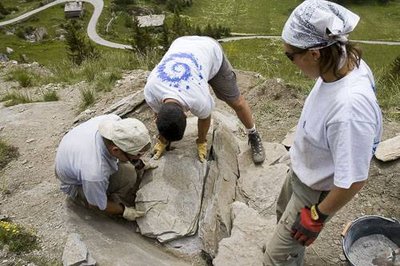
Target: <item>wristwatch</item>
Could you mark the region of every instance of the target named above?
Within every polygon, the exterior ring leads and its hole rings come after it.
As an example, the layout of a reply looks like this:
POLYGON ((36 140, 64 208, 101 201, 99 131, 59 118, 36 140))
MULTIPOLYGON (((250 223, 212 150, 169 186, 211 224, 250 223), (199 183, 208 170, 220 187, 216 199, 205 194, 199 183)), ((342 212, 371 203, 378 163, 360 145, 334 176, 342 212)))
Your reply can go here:
POLYGON ((318 206, 319 205, 312 205, 310 210, 311 214, 312 221, 313 220, 315 221, 319 220, 324 221, 328 218, 329 215, 324 214, 319 211, 318 206))

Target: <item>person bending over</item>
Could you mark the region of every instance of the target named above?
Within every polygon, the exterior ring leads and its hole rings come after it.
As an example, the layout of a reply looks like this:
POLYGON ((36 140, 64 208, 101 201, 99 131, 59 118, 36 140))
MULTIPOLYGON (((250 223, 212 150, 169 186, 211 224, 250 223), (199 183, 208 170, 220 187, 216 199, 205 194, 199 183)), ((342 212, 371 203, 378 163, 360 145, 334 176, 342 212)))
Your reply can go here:
POLYGON ((217 98, 224 101, 235 110, 236 114, 247 130, 248 139, 252 152, 252 158, 255 164, 261 164, 265 159, 265 153, 261 138, 256 129, 250 108, 247 102, 240 93, 237 83, 235 74, 219 43, 210 37, 190 36, 176 38, 160 62, 151 72, 144 89, 145 100, 157 115, 156 123, 159 133, 158 139, 153 151, 155 160, 159 158, 169 146, 171 141, 177 141, 182 139, 186 126, 186 117, 185 112, 189 111, 198 118, 198 138, 196 139, 199 161, 204 162, 207 156, 207 133, 209 129, 211 120, 211 114, 215 104, 209 89, 210 84, 217 98))

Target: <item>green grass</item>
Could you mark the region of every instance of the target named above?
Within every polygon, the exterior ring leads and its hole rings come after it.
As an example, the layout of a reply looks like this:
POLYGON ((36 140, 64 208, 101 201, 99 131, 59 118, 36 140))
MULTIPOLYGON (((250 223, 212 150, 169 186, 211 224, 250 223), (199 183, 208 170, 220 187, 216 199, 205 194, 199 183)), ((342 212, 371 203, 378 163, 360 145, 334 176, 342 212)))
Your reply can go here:
POLYGON ((46 65, 60 61, 67 58, 66 54, 66 50, 64 42, 53 40, 49 40, 43 41, 39 43, 30 43, 22 40, 15 36, 7 36, 3 34, 0 34, 0 43, 3 45, 0 49, 0 53, 4 53, 5 47, 10 47, 14 49, 14 53, 9 56, 10 60, 15 60, 19 61, 22 54, 24 54, 28 57, 29 61, 35 61, 41 64, 46 65))
POLYGON ((21 87, 29 87, 33 85, 33 81, 34 77, 33 73, 32 73, 28 70, 21 68, 16 68, 18 69, 14 69, 7 73, 6 77, 5 78, 6 81, 17 81, 21 87))
POLYGON ((97 27, 98 33, 101 36, 105 39, 115 42, 123 43, 124 44, 128 44, 128 39, 132 38, 132 29, 125 26, 125 19, 131 19, 134 17, 127 18, 128 14, 126 12, 118 11, 113 15, 110 8, 111 4, 111 0, 104 0, 104 7, 102 15, 99 19, 97 27), (114 16, 114 18, 109 25, 109 32, 106 31, 107 25, 114 16))
POLYGON ((19 16, 27 12, 39 7, 39 2, 40 4, 41 0, 21 1, 9 0, 1 0, 3 6, 7 9, 11 7, 17 7, 18 11, 15 12, 6 16, 2 19, 0 19, 0 21, 5 21, 19 16))
POLYGON ((11 161, 19 156, 18 149, 15 147, 8 145, 7 143, 0 139, 0 170, 1 170, 11 161))
POLYGON ((31 97, 28 93, 19 91, 8 91, 0 100, 0 102, 4 102, 4 106, 6 107, 13 106, 19 104, 29 103, 33 102, 33 101, 31 97))
POLYGON ((297 67, 290 61, 286 57, 283 53, 282 42, 278 40, 252 39, 254 40, 244 40, 226 43, 222 44, 225 52, 230 61, 235 69, 247 70, 257 72, 268 78, 282 78, 286 83, 291 84, 299 90, 302 90, 306 93, 309 87, 314 83, 300 73, 297 67))
MULTIPOLYGON (((17 28, 24 28, 29 26, 36 27, 45 27, 48 33, 47 39, 41 42, 35 43, 31 43, 23 40, 14 35, 5 35, 5 31, 0 31, 0 41, 1 45, 0 49, 0 53, 5 53, 6 46, 14 49, 14 53, 10 55, 9 59, 19 61, 23 53, 27 56, 29 61, 35 61, 44 65, 50 65, 67 59, 66 46, 65 41, 56 40, 57 35, 56 31, 61 28, 62 24, 65 24, 67 21, 64 16, 63 9, 64 5, 60 4, 36 14, 27 20, 19 23, 6 26, 5 29, 9 30, 17 28)), ((85 15, 83 19, 85 27, 85 31, 93 10, 93 7, 89 4, 85 4, 85 15)))
MULTIPOLYGON (((256 39, 254 40, 244 40, 228 43, 223 43, 223 47, 228 57, 234 68, 252 71, 260 73, 267 78, 281 78, 289 85, 304 94, 308 93, 314 82, 303 75, 293 63, 287 59, 284 55, 281 41, 275 40, 256 39)), ((363 51, 363 58, 368 63, 372 70, 376 79, 378 94, 378 99, 382 108, 389 113, 398 116, 398 104, 400 101, 400 77, 388 76, 390 65, 400 54, 400 46, 359 44, 363 51)))
POLYGON ((12 222, 4 221, 0 221, 0 240, 1 246, 8 245, 10 251, 19 254, 23 252, 28 252, 38 248, 37 237, 33 231, 27 229, 21 225, 12 222))
MULTIPOLYGON (((280 35, 284 24, 293 9, 303 1, 281 0, 270 0, 266 1, 252 0, 222 0, 218 1, 210 0, 195 0, 191 8, 185 10, 183 13, 191 17, 195 23, 205 25, 208 23, 213 24, 217 23, 231 28, 232 32, 265 34, 270 35, 280 35)), ((364 1, 365 4, 349 5, 347 7, 360 15, 361 20, 352 37, 358 39, 400 40, 400 27, 398 27, 400 19, 400 1, 391 1, 389 5, 383 6, 376 4, 376 1, 364 1)))
POLYGON ((43 101, 47 102, 52 101, 58 101, 59 99, 59 98, 56 91, 52 90, 48 91, 46 91, 43 95, 43 101))
POLYGON ((348 5, 348 8, 360 16, 360 21, 355 30, 351 35, 351 39, 374 40, 387 40, 400 41, 400 27, 398 26, 400 22, 400 1, 396 0, 397 1, 391 1, 389 5, 383 6, 376 3, 376 1, 365 1, 365 4, 353 5, 348 5))
POLYGON ((80 91, 81 95, 80 111, 84 111, 86 109, 90 106, 94 104, 95 100, 95 92, 91 89, 83 89, 80 91))

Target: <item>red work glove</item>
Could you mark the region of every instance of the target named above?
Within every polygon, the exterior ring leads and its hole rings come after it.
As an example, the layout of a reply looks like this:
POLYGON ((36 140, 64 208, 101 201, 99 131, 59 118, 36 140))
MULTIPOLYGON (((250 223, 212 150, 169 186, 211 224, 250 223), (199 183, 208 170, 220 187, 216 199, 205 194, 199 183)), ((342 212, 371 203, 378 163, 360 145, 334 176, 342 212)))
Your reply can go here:
POLYGON ((297 217, 292 227, 292 237, 298 241, 301 244, 305 246, 310 246, 318 236, 324 225, 324 221, 328 216, 320 213, 314 204, 311 208, 307 207, 302 208, 300 213, 298 213, 297 217))

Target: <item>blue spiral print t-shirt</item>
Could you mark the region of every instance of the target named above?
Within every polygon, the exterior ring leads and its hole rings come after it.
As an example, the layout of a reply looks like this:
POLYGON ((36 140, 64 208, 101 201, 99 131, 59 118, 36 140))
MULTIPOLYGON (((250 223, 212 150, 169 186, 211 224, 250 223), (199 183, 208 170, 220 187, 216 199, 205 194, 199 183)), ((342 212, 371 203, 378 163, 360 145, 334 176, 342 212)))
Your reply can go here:
POLYGON ((220 69, 223 58, 223 52, 221 47, 216 41, 209 37, 191 36, 185 36, 177 39, 172 43, 170 48, 157 66, 153 70, 148 78, 144 91, 146 101, 157 114, 164 100, 168 98, 177 99, 186 110, 190 110, 192 114, 202 119, 206 118, 210 115, 215 104, 209 89, 208 81, 214 77, 220 69))

